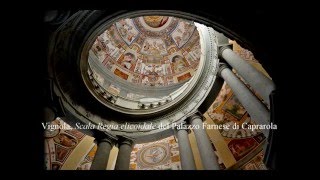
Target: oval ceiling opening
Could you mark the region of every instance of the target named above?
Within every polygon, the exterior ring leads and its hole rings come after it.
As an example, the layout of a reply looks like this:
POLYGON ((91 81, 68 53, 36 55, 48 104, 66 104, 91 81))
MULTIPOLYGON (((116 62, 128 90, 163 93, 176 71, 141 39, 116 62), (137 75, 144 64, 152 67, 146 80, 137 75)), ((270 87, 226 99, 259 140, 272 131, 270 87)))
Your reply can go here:
POLYGON ((110 26, 104 32, 97 36, 88 54, 88 67, 87 71, 94 88, 102 98, 108 102, 124 109, 135 110, 139 109, 144 110, 157 108, 169 102, 173 101, 182 94, 189 84, 187 83, 196 73, 199 68, 201 53, 200 37, 196 25, 193 21, 167 16, 142 16, 138 17, 121 19, 110 26))

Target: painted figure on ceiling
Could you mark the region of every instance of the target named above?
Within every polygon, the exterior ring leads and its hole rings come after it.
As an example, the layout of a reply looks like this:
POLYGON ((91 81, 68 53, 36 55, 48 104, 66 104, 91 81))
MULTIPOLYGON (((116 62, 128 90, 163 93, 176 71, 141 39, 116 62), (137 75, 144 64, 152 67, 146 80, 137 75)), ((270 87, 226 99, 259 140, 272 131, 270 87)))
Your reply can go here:
POLYGON ((163 17, 162 18, 158 26, 159 27, 161 27, 168 21, 169 17, 165 16, 163 17))
POLYGON ((180 72, 186 68, 187 66, 184 60, 183 61, 183 57, 179 55, 177 55, 173 57, 172 60, 173 68, 176 73, 179 72, 180 72))
POLYGON ((178 36, 174 37, 174 38, 178 47, 180 47, 180 45, 182 38, 179 36, 178 36))
POLYGON ((147 40, 143 48, 144 51, 148 51, 150 47, 150 45, 148 41, 147 40))
POLYGON ((137 73, 141 73, 141 70, 143 65, 142 64, 142 60, 140 59, 139 58, 136 64, 136 66, 134 72, 137 73))
POLYGON ((146 24, 150 26, 150 27, 157 28, 161 27, 165 24, 166 24, 169 18, 168 16, 144 16, 143 18, 146 24))
POLYGON ((184 23, 184 31, 182 35, 182 41, 185 42, 188 40, 191 35, 193 27, 193 25, 188 23, 184 23))
POLYGON ((104 60, 106 57, 107 53, 105 51, 105 47, 104 49, 101 43, 102 42, 96 41, 95 41, 95 42, 92 49, 94 53, 100 61, 100 62, 104 60))
POLYGON ((131 68, 133 63, 134 63, 135 56, 131 53, 128 53, 124 54, 124 56, 122 62, 121 60, 121 65, 126 68, 129 69, 131 68))
POLYGON ((127 40, 130 42, 132 42, 135 35, 132 31, 129 31, 127 35, 127 40))
POLYGON ((128 42, 126 43, 130 43, 135 39, 133 38, 137 35, 135 31, 132 26, 133 25, 131 25, 124 19, 123 19, 119 21, 119 25, 118 27, 120 34, 125 40, 126 41, 128 42))

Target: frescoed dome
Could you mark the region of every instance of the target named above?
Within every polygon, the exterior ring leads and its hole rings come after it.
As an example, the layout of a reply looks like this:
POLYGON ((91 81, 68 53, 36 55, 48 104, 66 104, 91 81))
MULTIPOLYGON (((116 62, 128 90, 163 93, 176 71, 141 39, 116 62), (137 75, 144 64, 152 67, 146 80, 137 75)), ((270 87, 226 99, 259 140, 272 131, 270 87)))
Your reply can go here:
MULTIPOLYGON (((163 16, 144 16, 131 19, 123 19, 119 20, 97 37, 89 53, 89 64, 91 68, 94 79, 103 87, 114 94, 120 95, 125 86, 137 85, 148 88, 152 87, 155 92, 159 88, 170 87, 173 91, 179 88, 193 76, 197 70, 200 59, 201 52, 199 34, 193 22, 173 17, 163 16), (114 83, 110 82, 110 79, 115 79, 114 83), (115 83, 115 81, 119 81, 123 84, 119 86, 119 82, 115 83)), ((125 96, 135 99, 144 96, 143 93, 133 95, 127 90, 125 96)))

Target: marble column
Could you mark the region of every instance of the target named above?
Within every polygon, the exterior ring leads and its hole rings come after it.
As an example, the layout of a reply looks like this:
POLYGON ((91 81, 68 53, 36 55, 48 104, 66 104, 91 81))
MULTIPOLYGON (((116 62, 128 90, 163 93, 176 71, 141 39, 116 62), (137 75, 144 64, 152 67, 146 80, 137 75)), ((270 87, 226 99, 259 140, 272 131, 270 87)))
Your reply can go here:
POLYGON ((220 52, 219 52, 222 58, 233 68, 234 68, 241 77, 257 92, 268 105, 270 108, 270 103, 269 96, 274 89, 275 91, 275 85, 271 79, 270 79, 238 55, 229 47, 225 46, 220 48, 220 52))
POLYGON ((181 164, 182 170, 196 170, 196 167, 194 159, 193 154, 190 143, 188 135, 188 129, 186 128, 182 129, 182 128, 180 129, 176 129, 176 136, 178 140, 179 149, 180 157, 181 164))
POLYGON ((119 142, 119 150, 116 162, 115 169, 116 170, 129 170, 130 158, 130 157, 132 150, 134 144, 132 140, 123 138, 124 139, 120 138, 118 144, 119 142))
POLYGON ((190 123, 194 128, 193 130, 194 132, 197 144, 199 150, 202 163, 203 166, 205 170, 218 170, 220 169, 217 157, 214 152, 213 147, 210 141, 205 129, 203 127, 202 117, 196 114, 195 114, 190 117, 189 118, 190 123))
POLYGON ((106 138, 97 139, 97 149, 96 153, 92 162, 91 168, 89 169, 94 170, 106 170, 109 158, 110 152, 114 144, 112 140, 108 137, 104 137, 106 138))
MULTIPOLYGON (((269 124, 270 114, 267 108, 263 104, 247 87, 228 67, 225 63, 220 63, 219 74, 226 82, 230 87, 235 95, 239 101, 249 114, 254 121, 258 124, 264 125, 269 124)), ((262 131, 267 138, 269 133, 269 132, 267 129, 263 130, 262 131)))

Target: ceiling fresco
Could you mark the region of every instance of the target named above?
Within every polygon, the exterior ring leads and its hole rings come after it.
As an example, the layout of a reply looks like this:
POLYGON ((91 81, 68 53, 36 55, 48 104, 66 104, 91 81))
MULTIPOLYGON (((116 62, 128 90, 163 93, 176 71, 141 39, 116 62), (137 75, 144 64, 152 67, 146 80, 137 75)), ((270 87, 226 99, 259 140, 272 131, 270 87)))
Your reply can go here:
MULTIPOLYGON (((159 16, 145 16, 131 19, 122 19, 114 24, 100 35, 97 38, 92 46, 89 54, 99 61, 99 67, 106 69, 117 78, 121 79, 134 84, 152 87, 167 86, 184 83, 192 77, 197 69, 199 63, 201 52, 199 38, 199 34, 193 22, 173 17, 159 16)), ((90 67, 97 78, 103 79, 104 75, 95 70, 95 67, 90 67)))

